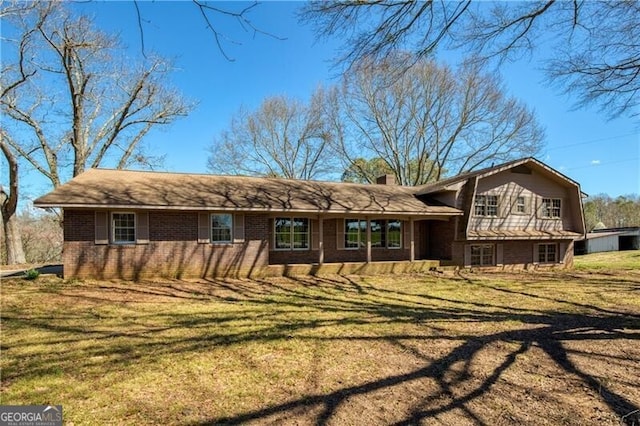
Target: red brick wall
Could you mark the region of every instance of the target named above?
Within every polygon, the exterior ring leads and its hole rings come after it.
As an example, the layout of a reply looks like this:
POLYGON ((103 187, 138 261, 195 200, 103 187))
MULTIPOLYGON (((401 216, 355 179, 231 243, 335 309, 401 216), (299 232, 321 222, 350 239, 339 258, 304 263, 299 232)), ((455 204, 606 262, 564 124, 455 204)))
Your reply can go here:
POLYGON ((448 221, 429 221, 429 244, 427 258, 431 259, 448 260, 452 260, 453 256, 452 248, 452 244, 455 238, 455 219, 451 219, 448 221))
POLYGON ((249 275, 268 265, 268 248, 265 233, 268 220, 264 214, 245 214, 245 241, 241 243, 217 245, 209 244, 198 244, 197 239, 197 212, 149 212, 149 243, 132 245, 95 245, 94 240, 95 215, 93 211, 64 210, 64 228, 65 240, 63 253, 64 273, 66 277, 84 277, 136 279, 144 276, 199 277, 227 275, 249 275))
MULTIPOLYGON (((198 243, 198 212, 149 211, 149 243, 132 245, 96 245, 94 241, 95 212, 86 210, 65 210, 64 215, 64 233, 65 239, 63 257, 65 277, 123 278, 134 279, 146 276, 186 277, 235 276, 257 274, 268 265, 318 263, 319 250, 291 251, 269 250, 271 230, 268 216, 264 214, 245 214, 245 241, 241 243, 216 245, 198 243)), ((464 265, 464 241, 454 242, 454 221, 432 221, 423 227, 416 226, 416 250, 419 245, 420 236, 418 229, 429 230, 427 259, 450 260, 453 264, 464 265)), ((337 250, 336 238, 337 219, 323 220, 324 236, 324 263, 366 262, 366 249, 352 250, 337 250)), ((532 263, 534 241, 499 241, 503 246, 503 264, 526 267, 532 263)), ((372 248, 372 261, 401 261, 410 259, 410 249, 388 249, 372 248)), ((573 244, 567 242, 563 266, 573 266, 573 244)))
MULTIPOLYGON (((546 240, 542 241, 530 240, 502 240, 500 241, 480 241, 476 243, 502 244, 503 248, 503 265, 499 269, 514 269, 543 268, 556 267, 569 268, 573 267, 573 242, 565 240, 546 240), (559 253, 564 262, 555 264, 533 264, 534 257, 533 250, 536 243, 557 243, 559 248, 563 246, 566 247, 564 253, 559 253)), ((457 265, 464 265, 464 246, 467 244, 473 244, 477 242, 453 242, 453 263, 457 265)))

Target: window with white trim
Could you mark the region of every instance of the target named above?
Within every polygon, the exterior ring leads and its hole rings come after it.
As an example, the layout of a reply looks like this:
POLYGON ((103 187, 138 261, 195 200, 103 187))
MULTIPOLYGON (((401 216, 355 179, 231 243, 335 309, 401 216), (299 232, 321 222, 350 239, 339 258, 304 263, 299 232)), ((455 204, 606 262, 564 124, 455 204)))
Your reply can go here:
POLYGON ((516 198, 515 209, 515 213, 521 214, 525 214, 526 212, 526 201, 524 196, 519 196, 516 198))
POLYGON ((474 211, 476 216, 497 216, 498 212, 498 196, 494 195, 476 195, 475 200, 475 209, 474 211))
POLYGON ((494 246, 491 244, 484 244, 480 245, 471 245, 470 250, 470 264, 473 266, 491 266, 495 265, 494 250, 494 246))
POLYGON ((543 243, 538 245, 538 252, 537 257, 538 257, 537 261, 540 263, 557 263, 558 259, 558 245, 555 243, 543 243))
POLYGON ((367 235, 366 231, 367 229, 367 221, 359 219, 345 219, 345 223, 344 246, 347 249, 357 249, 362 247, 366 247, 367 243, 366 237, 367 235))
POLYGON ((277 217, 274 221, 274 248, 277 250, 308 250, 310 247, 310 223, 308 218, 277 217))
POLYGON ((387 220, 379 219, 374 219, 369 221, 358 219, 345 219, 344 232, 344 249, 357 249, 366 248, 367 244, 367 224, 370 228, 371 247, 375 248, 398 249, 402 248, 402 221, 398 219, 391 219, 387 220))
POLYGON ((556 219, 561 217, 561 199, 549 198, 542 198, 541 214, 543 218, 552 218, 556 219))
POLYGON ((117 244, 136 244, 136 226, 135 213, 127 212, 114 212, 111 214, 112 228, 111 226, 112 234, 112 243, 117 244))
POLYGON ((211 214, 211 242, 220 244, 232 242, 233 226, 233 218, 232 214, 225 213, 223 214, 219 214, 211 214))

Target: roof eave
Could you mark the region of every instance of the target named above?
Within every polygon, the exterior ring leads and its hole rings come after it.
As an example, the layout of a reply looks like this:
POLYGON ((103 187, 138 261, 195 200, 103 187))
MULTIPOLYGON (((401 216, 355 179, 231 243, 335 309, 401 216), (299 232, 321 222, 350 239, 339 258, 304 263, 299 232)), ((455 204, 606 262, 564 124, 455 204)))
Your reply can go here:
POLYGON ((286 209, 266 208, 205 206, 153 205, 115 204, 111 205, 99 204, 69 203, 71 204, 38 202, 34 202, 34 206, 41 208, 84 209, 103 209, 126 210, 160 210, 183 211, 228 211, 239 212, 288 213, 342 215, 354 214, 363 215, 402 216, 436 216, 440 217, 459 216, 463 215, 462 211, 452 208, 448 211, 439 211, 427 212, 429 211, 363 210, 348 209, 342 210, 310 209, 286 209))

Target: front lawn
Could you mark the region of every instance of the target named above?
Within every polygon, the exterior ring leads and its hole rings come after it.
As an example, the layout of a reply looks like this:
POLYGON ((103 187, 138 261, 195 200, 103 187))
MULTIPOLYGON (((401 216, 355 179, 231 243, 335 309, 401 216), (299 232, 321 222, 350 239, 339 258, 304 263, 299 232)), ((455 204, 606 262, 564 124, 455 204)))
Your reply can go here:
POLYGON ((432 423, 441 424, 620 424, 620 420, 639 420, 640 392, 640 274, 633 271, 601 274, 595 271, 565 273, 426 275, 214 281, 177 281, 111 282, 71 281, 42 277, 35 281, 7 280, 2 283, 2 404, 62 404, 66 423, 83 424, 212 424, 223 423, 348 424, 432 423))
POLYGON ((579 270, 601 270, 624 271, 634 270, 640 272, 640 250, 630 250, 628 251, 608 252, 594 253, 575 257, 575 268, 579 270))

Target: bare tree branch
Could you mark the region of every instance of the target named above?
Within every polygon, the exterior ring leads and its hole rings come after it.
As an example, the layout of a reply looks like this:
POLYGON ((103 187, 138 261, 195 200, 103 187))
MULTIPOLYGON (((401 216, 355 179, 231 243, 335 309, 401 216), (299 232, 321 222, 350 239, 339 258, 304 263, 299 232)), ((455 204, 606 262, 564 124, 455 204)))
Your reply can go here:
POLYGON ((144 137, 153 127, 168 124, 189 111, 190 107, 177 93, 166 86, 165 77, 171 68, 160 58, 152 58, 141 64, 117 59, 120 47, 116 39, 96 30, 89 18, 69 16, 62 3, 43 3, 13 22, 14 31, 28 37, 29 43, 18 42, 13 56, 7 55, 16 66, 3 68, 2 79, 3 96, 1 101, 2 111, 8 118, 5 131, 20 135, 11 146, 16 152, 57 186, 64 180, 64 175, 76 176, 86 168, 114 164, 120 167, 131 164, 131 159, 138 159, 145 165, 149 164, 150 157, 143 154, 139 146, 144 137), (66 162, 60 164, 60 157, 69 158, 70 174, 66 162))
POLYGON ((545 43, 550 44, 548 51, 552 53, 542 59, 549 81, 568 93, 578 95, 576 106, 596 105, 611 118, 624 114, 639 116, 640 96, 640 2, 632 0, 566 1, 504 2, 484 3, 431 1, 415 2, 411 0, 369 1, 348 0, 344 1, 313 1, 302 10, 301 19, 312 24, 320 37, 336 36, 344 40, 343 50, 338 54, 339 62, 349 70, 362 60, 383 59, 398 50, 410 51, 409 64, 431 55, 440 47, 459 49, 471 54, 479 61, 494 61, 498 64, 530 54, 545 43))
POLYGON ((221 133, 215 140, 210 150, 209 169, 214 172, 257 175, 278 176, 294 179, 310 179, 322 176, 331 171, 331 154, 328 149, 330 134, 322 113, 320 92, 317 92, 308 105, 296 100, 284 97, 276 97, 265 99, 260 107, 254 112, 241 111, 233 118, 229 129, 221 133))
MULTIPOLYGON (((335 117, 328 121, 340 127, 333 139, 333 147, 343 161, 348 176, 382 170, 386 170, 394 174, 398 183, 413 186, 441 179, 444 173, 457 174, 499 161, 535 154, 542 146, 543 132, 532 113, 522 104, 504 94, 504 89, 497 77, 483 72, 478 63, 470 61, 455 70, 423 60, 416 63, 399 76, 396 69, 406 67, 407 55, 397 54, 381 62, 365 61, 359 64, 355 72, 345 75, 341 91, 334 94, 326 113, 335 117)), ((371 180, 376 176, 360 176, 365 180, 371 180)))

